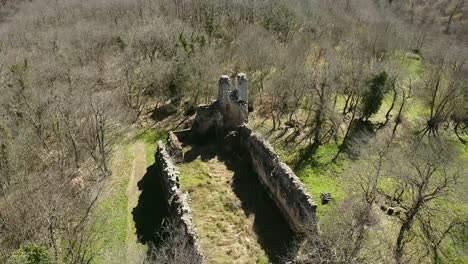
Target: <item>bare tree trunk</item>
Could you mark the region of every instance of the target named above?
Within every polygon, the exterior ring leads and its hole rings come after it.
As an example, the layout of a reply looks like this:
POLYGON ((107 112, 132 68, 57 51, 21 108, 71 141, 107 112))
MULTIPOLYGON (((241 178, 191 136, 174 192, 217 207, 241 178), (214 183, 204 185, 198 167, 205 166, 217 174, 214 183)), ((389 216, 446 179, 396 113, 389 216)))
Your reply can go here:
POLYGON ((347 142, 350 132, 354 122, 357 109, 358 100, 356 100, 356 103, 352 106, 350 107, 354 108, 352 110, 352 116, 346 132, 342 143, 339 148, 338 151, 335 156, 332 160, 333 163, 335 163, 338 157, 341 153, 344 147, 347 142))
POLYGON ((462 5, 463 5, 464 1, 465 0, 460 0, 456 5, 452 11, 447 22, 446 28, 445 28, 444 32, 445 34, 449 34, 450 32, 450 27, 452 20, 454 16, 462 5))
POLYGON ((409 82, 408 96, 406 97, 411 98, 412 96, 412 87, 413 89, 412 84, 412 80, 410 77, 409 82))
POLYGON ((399 232, 396 243, 395 254, 395 260, 397 264, 403 264, 405 263, 403 257, 404 257, 405 249, 405 237, 407 232, 410 231, 416 215, 419 210, 421 204, 419 199, 414 206, 406 215, 406 217, 401 226, 399 232))
POLYGON ((348 107, 350 101, 348 101, 352 98, 352 94, 348 95, 346 95, 345 106, 343 108, 342 114, 344 115, 348 113, 350 111, 347 111, 348 107))
POLYGON ((338 96, 338 91, 336 91, 333 102, 333 109, 337 108, 336 107, 337 100, 338 96))
POLYGON ((318 94, 319 98, 319 107, 316 113, 315 122, 314 134, 314 138, 313 147, 317 148, 322 144, 321 140, 321 136, 322 126, 324 122, 325 116, 326 99, 325 96, 325 86, 327 86, 323 83, 321 84, 320 85, 320 89, 317 89, 318 94))
POLYGON ((397 116, 395 120, 395 124, 393 129, 392 132, 391 138, 389 142, 390 145, 390 142, 394 139, 396 132, 396 131, 399 125, 402 121, 402 115, 406 100, 405 91, 403 91, 402 102, 399 109, 397 116))
POLYGON ((273 130, 277 129, 276 128, 276 120, 275 115, 272 109, 271 115, 273 123, 272 131, 273 130))
POLYGON ((309 107, 309 105, 307 105, 308 113, 307 111, 307 116, 303 126, 303 129, 306 128, 309 122, 310 118, 312 114, 312 106, 309 107))
POLYGON ((387 112, 385 116, 385 121, 382 125, 381 127, 382 127, 386 126, 390 119, 391 111, 393 110, 397 97, 397 92, 395 87, 396 77, 392 82, 393 96, 392 102, 390 107, 387 112))
POLYGON ((404 251, 404 243, 405 233, 409 230, 410 230, 409 222, 406 222, 401 226, 397 240, 395 252, 395 260, 397 264, 402 264, 404 263, 403 259, 404 251))
POLYGON ((461 123, 462 122, 457 122, 454 128, 455 133, 457 137, 462 144, 467 144, 467 141, 460 136, 458 130, 461 123))

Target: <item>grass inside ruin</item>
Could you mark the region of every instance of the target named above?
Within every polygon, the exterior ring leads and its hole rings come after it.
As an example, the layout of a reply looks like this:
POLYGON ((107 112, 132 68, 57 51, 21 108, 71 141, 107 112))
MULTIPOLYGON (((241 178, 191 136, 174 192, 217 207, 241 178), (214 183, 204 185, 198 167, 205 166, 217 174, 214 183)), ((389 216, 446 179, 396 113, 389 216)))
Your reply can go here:
POLYGON ((257 176, 243 160, 220 153, 218 147, 212 144, 201 146, 185 146, 185 162, 177 166, 181 174, 181 187, 183 191, 187 191, 192 212, 193 222, 199 234, 202 250, 207 257, 209 263, 263 263, 278 262, 278 258, 285 255, 290 244, 293 240, 293 234, 283 217, 258 180, 257 176))
MULTIPOLYGON (((192 210, 193 222, 199 234, 202 248, 210 263, 268 263, 268 259, 264 251, 257 242, 258 237, 253 230, 254 215, 245 215, 241 208, 241 202, 234 192, 231 186, 233 180, 234 172, 228 169, 224 163, 217 156, 203 162, 199 157, 189 163, 180 164, 178 168, 181 173, 181 184, 182 190, 189 192, 190 205, 192 210)), ((190 147, 185 150, 190 152, 190 147)))

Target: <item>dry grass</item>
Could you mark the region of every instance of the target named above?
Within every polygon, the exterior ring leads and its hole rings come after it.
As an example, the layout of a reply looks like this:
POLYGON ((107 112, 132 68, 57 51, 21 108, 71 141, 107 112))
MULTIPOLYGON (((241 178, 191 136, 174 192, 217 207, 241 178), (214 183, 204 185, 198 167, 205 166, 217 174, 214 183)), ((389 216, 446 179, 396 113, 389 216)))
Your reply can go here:
POLYGON ((267 263, 267 259, 266 254, 258 242, 258 235, 253 231, 254 219, 254 214, 246 215, 241 208, 241 202, 232 189, 232 184, 234 172, 228 169, 224 163, 216 156, 205 162, 198 158, 189 163, 180 164, 178 167, 181 173, 181 185, 183 190, 189 192, 190 204, 192 211, 194 224, 198 231, 200 237, 202 249, 208 258, 209 263, 267 263))

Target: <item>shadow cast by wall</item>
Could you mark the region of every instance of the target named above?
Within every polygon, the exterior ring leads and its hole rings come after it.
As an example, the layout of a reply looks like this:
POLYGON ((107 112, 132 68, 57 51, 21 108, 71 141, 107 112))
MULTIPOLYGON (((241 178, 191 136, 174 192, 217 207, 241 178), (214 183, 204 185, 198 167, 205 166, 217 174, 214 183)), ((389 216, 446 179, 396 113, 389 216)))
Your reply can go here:
POLYGON ((191 142, 183 142, 184 145, 190 145, 191 149, 184 154, 184 162, 188 163, 199 157, 202 161, 206 161, 216 157, 225 164, 228 170, 234 172, 231 188, 241 202, 241 208, 246 216, 254 215, 253 231, 258 235, 258 242, 265 251, 271 263, 283 263, 287 260, 289 255, 294 254, 293 250, 296 239, 295 235, 281 213, 260 182, 257 175, 253 171, 248 163, 240 157, 240 155, 233 152, 224 151, 222 145, 211 143, 204 141, 198 141, 197 143, 191 142))
POLYGON ((212 137, 206 136, 208 137, 197 137, 193 136, 190 138, 180 139, 183 147, 191 146, 190 150, 184 152, 184 158, 183 163, 189 163, 200 157, 201 161, 205 162, 213 158, 218 155, 219 151, 217 144, 212 144, 212 137))
POLYGON ((261 184, 256 174, 245 161, 228 157, 224 161, 229 170, 234 171, 232 186, 234 192, 241 202, 242 209, 247 216, 254 214, 254 232, 258 235, 260 244, 267 254, 271 262, 276 263, 282 263, 287 260, 289 255, 294 254, 292 251, 296 240, 295 234, 290 228, 280 211, 261 184))
POLYGON ((150 244, 158 245, 160 241, 160 237, 161 227, 164 219, 166 219, 169 215, 167 206, 164 201, 165 201, 162 191, 162 187, 160 181, 159 182, 155 163, 153 165, 147 168, 147 172, 138 183, 138 188, 142 191, 139 197, 137 206, 133 209, 132 214, 136 229, 136 232, 139 242, 145 244, 152 243, 150 244))
POLYGON ((184 153, 184 163, 189 163, 200 157, 201 160, 205 162, 213 158, 217 155, 217 150, 214 148, 210 146, 202 145, 192 145, 192 148, 184 153))

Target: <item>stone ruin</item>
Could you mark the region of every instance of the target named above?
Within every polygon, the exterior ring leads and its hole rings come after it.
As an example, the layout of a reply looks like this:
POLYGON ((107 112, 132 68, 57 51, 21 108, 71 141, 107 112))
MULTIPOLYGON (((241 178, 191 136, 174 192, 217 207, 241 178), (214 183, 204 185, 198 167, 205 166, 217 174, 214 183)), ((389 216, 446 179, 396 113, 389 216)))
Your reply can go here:
POLYGON ((190 209, 187 203, 187 194, 182 194, 179 187, 179 175, 172 162, 183 162, 183 150, 179 139, 184 139, 202 137, 222 140, 223 146, 230 151, 235 151, 248 161, 263 186, 273 201, 280 210, 292 229, 299 233, 307 232, 315 230, 316 224, 316 210, 317 206, 301 181, 285 163, 281 162, 278 156, 268 142, 247 126, 248 120, 248 80, 245 74, 240 73, 236 75, 235 85, 233 85, 230 78, 225 75, 221 76, 218 83, 219 87, 217 100, 207 105, 198 106, 194 123, 189 130, 175 131, 169 133, 167 146, 158 141, 158 150, 156 154, 156 160, 164 166, 157 166, 163 187, 167 189, 168 204, 176 204, 171 206, 178 209, 172 211, 174 216, 179 217, 187 234, 191 239, 193 247, 200 257, 199 263, 206 262, 199 247, 198 237, 192 225, 190 209), (173 201, 183 201, 175 203, 173 201))
POLYGON ((331 200, 332 202, 332 197, 330 193, 328 192, 323 192, 325 193, 321 193, 320 196, 322 204, 323 205, 328 204, 331 200))
POLYGON ((199 136, 203 136, 209 133, 213 133, 217 135, 222 135, 227 131, 236 130, 240 125, 248 123, 248 80, 245 74, 239 73, 236 77, 235 86, 227 75, 222 75, 218 82, 218 99, 209 105, 200 105, 197 109, 194 125, 192 126, 191 131, 199 136))
MULTIPOLYGON (((155 166, 157 173, 154 175, 157 176, 160 183, 165 205, 172 219, 176 221, 178 227, 187 240, 187 249, 190 249, 193 263, 206 263, 205 257, 202 252, 199 244, 198 235, 194 226, 193 227, 191 210, 188 201, 188 194, 181 191, 180 186, 180 174, 177 170, 173 162, 173 157, 170 150, 175 144, 169 144, 169 148, 159 140, 157 144, 158 148, 155 154, 155 166)), ((168 142, 172 142, 171 136, 169 134, 168 142)))

